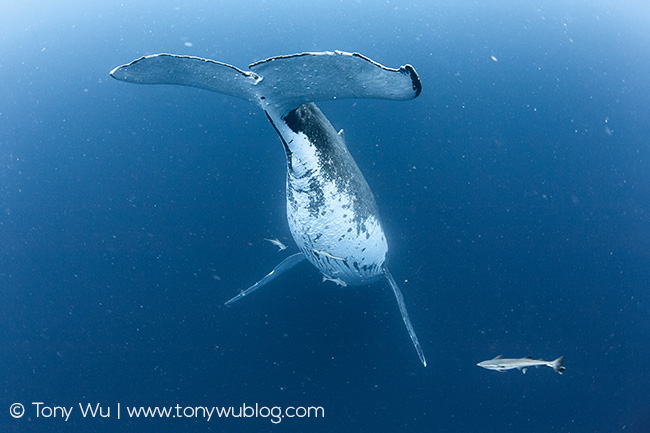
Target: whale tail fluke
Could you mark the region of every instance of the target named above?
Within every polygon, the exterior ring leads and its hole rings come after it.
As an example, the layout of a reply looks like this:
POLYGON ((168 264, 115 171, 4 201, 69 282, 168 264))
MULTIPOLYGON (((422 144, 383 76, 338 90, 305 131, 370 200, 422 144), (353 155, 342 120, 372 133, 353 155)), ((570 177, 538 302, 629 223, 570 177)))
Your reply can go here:
POLYGON ((111 77, 121 81, 139 84, 164 84, 190 86, 233 96, 238 98, 254 100, 253 86, 261 79, 256 73, 241 70, 233 66, 217 61, 190 56, 186 56, 162 53, 142 57, 122 66, 117 67, 110 72, 111 77))
POLYGON ((274 57, 251 64, 249 68, 263 79, 261 88, 272 86, 273 92, 266 96, 278 107, 280 113, 285 114, 305 103, 338 99, 361 98, 404 100, 415 98, 420 94, 422 87, 419 77, 413 67, 407 64, 396 69, 386 67, 358 53, 350 53, 339 51, 334 52, 304 53, 274 57))
POLYGON ((360 54, 335 51, 334 52, 304 53, 273 57, 249 65, 250 71, 245 71, 224 63, 197 57, 167 54, 158 54, 142 57, 109 72, 114 79, 139 84, 166 84, 190 86, 230 95, 255 102, 264 109, 270 107, 283 116, 304 103, 347 98, 371 98, 401 100, 412 99, 419 95, 422 88, 420 80, 414 68, 408 64, 395 69, 385 67, 360 54))

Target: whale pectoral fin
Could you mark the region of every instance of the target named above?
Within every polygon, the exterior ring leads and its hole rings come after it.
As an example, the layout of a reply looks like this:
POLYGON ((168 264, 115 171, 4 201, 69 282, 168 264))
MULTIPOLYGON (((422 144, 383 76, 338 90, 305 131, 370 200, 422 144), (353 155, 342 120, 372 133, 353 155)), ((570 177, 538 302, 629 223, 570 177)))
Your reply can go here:
POLYGON ((388 269, 384 268, 384 273, 392 289, 397 301, 401 315, 405 324, 410 337, 421 362, 426 367, 427 363, 422 349, 414 329, 411 323, 402 294, 394 279, 388 269))
POLYGON ((266 284, 304 260, 306 258, 303 253, 296 253, 286 258, 279 264, 268 274, 252 286, 226 302, 225 305, 228 305, 237 301, 245 296, 249 295, 266 284))

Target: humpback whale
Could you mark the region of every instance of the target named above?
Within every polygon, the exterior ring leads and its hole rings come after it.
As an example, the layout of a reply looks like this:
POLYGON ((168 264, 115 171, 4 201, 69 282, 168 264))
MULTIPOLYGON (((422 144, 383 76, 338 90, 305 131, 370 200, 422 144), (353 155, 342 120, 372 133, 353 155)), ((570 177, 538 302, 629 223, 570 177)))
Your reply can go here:
POLYGON ((228 64, 198 57, 168 54, 159 54, 142 57, 111 71, 110 75, 117 80, 140 84, 166 84, 196 87, 248 100, 261 107, 282 141, 287 161, 286 206, 289 229, 300 251, 286 258, 261 280, 225 303, 230 304, 250 294, 306 259, 314 265, 326 279, 342 285, 367 285, 382 279, 388 283, 395 295, 402 318, 421 362, 426 368, 426 359, 410 320, 402 294, 387 266, 388 245, 380 221, 374 197, 364 177, 347 149, 342 131, 337 132, 314 102, 347 98, 372 98, 396 100, 408 100, 417 97, 422 89, 420 80, 414 68, 408 64, 395 69, 386 67, 360 54, 335 51, 331 52, 312 52, 273 57, 250 64, 248 72, 228 64))

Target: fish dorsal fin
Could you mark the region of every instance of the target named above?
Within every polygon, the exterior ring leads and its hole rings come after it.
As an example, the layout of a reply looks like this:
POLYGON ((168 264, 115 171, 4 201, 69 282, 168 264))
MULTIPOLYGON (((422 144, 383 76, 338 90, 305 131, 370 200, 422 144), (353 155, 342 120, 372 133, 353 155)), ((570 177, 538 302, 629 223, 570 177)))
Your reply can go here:
POLYGON ((499 355, 494 358, 492 359, 496 360, 504 358, 503 357, 503 355, 499 355))
POLYGON ((527 356, 523 359, 528 359, 532 360, 535 359, 531 356, 527 356))

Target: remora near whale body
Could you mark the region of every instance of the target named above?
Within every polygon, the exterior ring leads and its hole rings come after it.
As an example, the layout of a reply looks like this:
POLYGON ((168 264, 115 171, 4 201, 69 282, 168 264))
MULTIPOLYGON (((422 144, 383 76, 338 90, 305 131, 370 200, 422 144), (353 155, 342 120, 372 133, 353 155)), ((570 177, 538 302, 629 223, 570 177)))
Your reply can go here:
POLYGON ((184 85, 222 93, 249 100, 262 108, 281 139, 285 150, 287 163, 287 215, 290 231, 300 251, 284 260, 264 278, 226 303, 231 303, 253 292, 306 258, 327 278, 350 285, 366 285, 385 277, 393 291, 403 319, 421 362, 426 366, 426 360, 409 318, 401 292, 386 265, 387 246, 374 198, 367 183, 346 147, 343 134, 337 133, 327 119, 313 102, 346 98, 371 98, 405 100, 417 97, 421 91, 421 83, 415 69, 408 64, 397 69, 386 68, 359 53, 336 52, 305 53, 274 57, 251 64, 248 72, 221 62, 195 57, 166 54, 146 56, 114 69, 110 74, 114 78, 131 83, 184 85))

